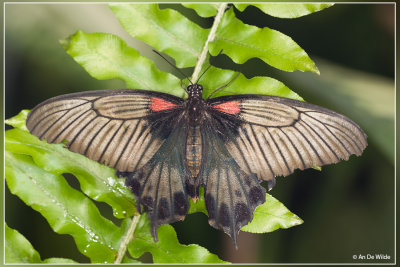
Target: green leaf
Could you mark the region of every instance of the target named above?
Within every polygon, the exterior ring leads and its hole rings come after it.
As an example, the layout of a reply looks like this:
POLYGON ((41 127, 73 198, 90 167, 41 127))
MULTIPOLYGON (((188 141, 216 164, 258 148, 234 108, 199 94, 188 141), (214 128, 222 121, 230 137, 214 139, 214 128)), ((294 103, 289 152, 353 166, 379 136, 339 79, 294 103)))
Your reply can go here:
POLYGON ((253 220, 247 225, 241 228, 242 232, 243 231, 254 233, 264 233, 271 232, 280 228, 286 229, 303 223, 303 221, 296 215, 292 213, 280 202, 269 194, 266 194, 266 199, 265 203, 256 208, 253 220))
POLYGON ((224 54, 228 55, 235 63, 241 64, 252 58, 257 57, 261 59, 265 62, 274 67, 286 71, 293 71, 297 70, 304 71, 310 71, 319 74, 319 72, 313 61, 308 57, 307 53, 288 36, 277 31, 266 27, 262 29, 254 26, 247 25, 236 18, 232 8, 224 14, 221 24, 216 33, 215 40, 210 43, 209 52, 215 57, 222 49, 224 54))
POLYGON ((5 237, 5 264, 18 263, 18 264, 25 263, 41 263, 40 255, 39 254, 25 237, 16 230, 9 228, 5 222, 5 227, 4 231, 5 237))
POLYGON ((182 5, 188 8, 194 9, 199 16, 204 17, 211 17, 216 15, 217 13, 217 8, 216 4, 197 3, 197 4, 192 3, 188 4, 182 3, 182 5))
POLYGON ((44 170, 55 174, 70 173, 74 174, 79 181, 83 192, 94 200, 107 203, 113 208, 114 216, 118 218, 124 218, 133 215, 136 209, 133 195, 129 189, 125 186, 122 180, 117 178, 115 174, 115 170, 107 167, 87 158, 84 156, 70 151, 61 144, 49 144, 44 141, 41 141, 36 137, 27 132, 17 129, 12 129, 5 132, 5 149, 10 152, 31 155, 36 165, 40 167, 44 170))
POLYGON ((26 110, 19 111, 21 112, 17 115, 9 119, 5 120, 5 124, 7 124, 14 127, 14 128, 18 128, 25 131, 29 131, 28 130, 25 123, 27 116, 30 111, 31 110, 24 109, 26 110))
POLYGON ((185 94, 184 90, 180 87, 180 80, 171 74, 163 72, 158 70, 152 61, 140 55, 138 51, 130 47, 119 37, 111 34, 103 33, 86 33, 82 31, 78 31, 68 38, 61 41, 67 53, 89 73, 93 77, 100 80, 116 78, 124 81, 129 88, 155 90, 175 95, 181 97, 185 94))
POLYGON ((29 155, 16 154, 6 151, 5 155, 6 159, 5 171, 7 184, 11 192, 16 195, 28 205, 43 215, 56 233, 63 234, 69 234, 74 238, 80 252, 90 258, 92 262, 103 263, 112 263, 119 248, 120 238, 125 233, 125 229, 119 228, 110 221, 102 216, 93 202, 83 194, 69 186, 64 177, 47 172, 35 164, 29 155))
POLYGON ((176 233, 173 227, 169 225, 163 225, 158 228, 158 243, 154 242, 150 232, 150 223, 148 217, 142 215, 135 231, 134 238, 128 246, 128 250, 132 257, 136 258, 140 257, 143 253, 148 252, 152 254, 154 263, 224 263, 224 261, 220 260, 217 256, 211 253, 206 249, 198 245, 193 244, 185 245, 180 244, 177 238, 176 233))
POLYGON ((334 5, 333 3, 323 4, 287 3, 267 3, 259 4, 254 3, 252 4, 235 4, 235 6, 238 10, 243 11, 250 5, 255 6, 265 13, 272 16, 282 18, 296 18, 317 12, 326 8, 330 7, 334 5))
MULTIPOLYGON (((279 81, 270 77, 254 77, 248 80, 244 75, 240 74, 233 82, 223 89, 214 94, 213 97, 225 95, 240 94, 263 94, 284 97, 303 101, 302 98, 279 81)), ((204 75, 201 80, 204 89, 203 96, 205 98, 216 89, 230 82, 238 73, 230 70, 225 70, 213 67, 211 67, 204 75)))
POLYGON ((131 4, 111 3, 110 7, 123 27, 129 34, 135 38, 143 41, 158 50, 165 53, 174 58, 178 67, 190 67, 195 65, 198 57, 207 38, 209 30, 201 27, 188 19, 177 11, 170 9, 166 9, 160 10, 157 4, 131 4))

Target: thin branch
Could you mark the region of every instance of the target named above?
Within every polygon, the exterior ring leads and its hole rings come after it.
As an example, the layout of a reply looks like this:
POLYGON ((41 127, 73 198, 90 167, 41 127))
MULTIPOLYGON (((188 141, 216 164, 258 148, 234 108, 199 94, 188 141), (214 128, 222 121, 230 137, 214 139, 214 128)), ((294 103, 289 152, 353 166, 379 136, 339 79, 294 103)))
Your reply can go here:
POLYGON ((227 3, 223 3, 219 5, 217 14, 215 18, 211 29, 206 42, 196 64, 192 77, 192 82, 197 82, 197 77, 198 77, 207 55, 209 42, 213 41, 215 37, 216 31, 220 23, 225 10, 228 4, 227 3))
POLYGON ((125 254, 129 243, 133 238, 136 227, 141 215, 137 213, 133 217, 131 223, 127 232, 122 241, 116 258, 114 262, 114 264, 118 264, 121 263, 123 258, 125 254))

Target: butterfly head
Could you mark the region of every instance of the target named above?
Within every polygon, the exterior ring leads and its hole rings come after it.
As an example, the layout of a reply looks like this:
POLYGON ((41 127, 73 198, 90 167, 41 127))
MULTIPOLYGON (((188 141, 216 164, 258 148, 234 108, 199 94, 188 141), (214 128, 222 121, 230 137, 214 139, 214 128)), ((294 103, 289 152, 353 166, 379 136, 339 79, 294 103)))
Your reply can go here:
POLYGON ((192 84, 187 87, 187 90, 189 94, 189 97, 196 98, 202 98, 202 94, 203 88, 201 85, 197 84, 192 84))

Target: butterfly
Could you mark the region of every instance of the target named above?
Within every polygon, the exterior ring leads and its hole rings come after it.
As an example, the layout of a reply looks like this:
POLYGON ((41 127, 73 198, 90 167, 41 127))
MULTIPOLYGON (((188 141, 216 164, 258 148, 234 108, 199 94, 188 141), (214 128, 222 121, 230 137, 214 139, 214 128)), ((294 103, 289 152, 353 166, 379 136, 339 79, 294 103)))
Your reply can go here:
POLYGON ((51 143, 66 142, 66 146, 72 151, 116 169, 118 177, 126 177, 126 184, 135 195, 139 212, 147 212, 150 219, 152 236, 156 242, 158 225, 173 223, 184 219, 189 209, 189 197, 195 200, 199 197, 199 187, 203 186, 209 225, 222 230, 231 237, 236 246, 240 228, 251 221, 256 207, 265 202, 266 189, 259 183, 266 180, 269 190, 275 185, 275 176, 288 176, 295 170, 336 163, 343 159, 347 160, 351 154, 360 155, 367 145, 366 135, 358 125, 345 116, 330 110, 305 102, 274 96, 249 94, 225 96, 203 99, 201 85, 194 83, 187 87, 188 96, 187 100, 171 95, 154 91, 125 89, 90 91, 57 96, 38 105, 29 113, 26 124, 32 134, 51 143))

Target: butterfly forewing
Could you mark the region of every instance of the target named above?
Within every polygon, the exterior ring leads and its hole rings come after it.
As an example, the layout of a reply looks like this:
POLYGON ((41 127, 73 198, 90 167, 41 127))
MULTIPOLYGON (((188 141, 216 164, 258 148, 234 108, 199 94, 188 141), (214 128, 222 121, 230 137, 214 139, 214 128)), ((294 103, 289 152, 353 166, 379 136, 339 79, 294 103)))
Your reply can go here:
POLYGON ((155 155, 170 134, 174 125, 171 121, 182 111, 182 99, 169 95, 155 92, 127 89, 129 90, 108 90, 94 91, 65 95, 50 99, 35 107, 29 114, 27 121, 27 126, 30 131, 41 139, 45 139, 50 143, 59 143, 64 140, 71 151, 79 153, 99 162, 123 172, 131 172, 141 167, 155 155))
POLYGON ((156 241, 158 225, 171 223, 183 219, 189 208, 186 184, 189 174, 182 149, 184 147, 187 134, 186 122, 183 118, 183 100, 166 94, 140 90, 103 90, 66 95, 47 100, 34 108, 29 115, 27 121, 27 127, 35 135, 52 143, 58 143, 66 139, 66 144, 71 151, 79 153, 106 165, 118 169, 117 175, 127 177, 126 183, 137 197, 137 205, 140 211, 148 211, 151 223, 153 236, 156 241))
POLYGON ((275 176, 287 176, 296 169, 302 169, 334 163, 342 159, 348 159, 351 154, 360 155, 367 145, 366 136, 359 126, 345 116, 324 108, 304 102, 274 96, 254 95, 222 96, 209 100, 208 114, 220 130, 217 131, 225 143, 226 148, 238 164, 242 170, 249 174, 255 173, 259 179, 269 181, 270 187, 274 185, 275 176))

